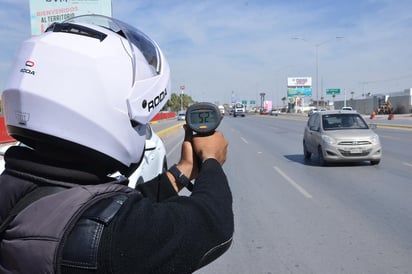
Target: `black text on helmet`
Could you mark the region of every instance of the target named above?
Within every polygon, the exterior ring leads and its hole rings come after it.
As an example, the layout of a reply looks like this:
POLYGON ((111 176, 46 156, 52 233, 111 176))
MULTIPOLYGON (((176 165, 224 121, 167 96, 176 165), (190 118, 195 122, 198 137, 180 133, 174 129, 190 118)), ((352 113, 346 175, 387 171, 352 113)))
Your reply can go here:
POLYGON ((165 98, 167 94, 167 89, 166 89, 163 91, 157 96, 153 99, 147 103, 146 104, 146 100, 144 100, 142 105, 144 109, 147 106, 149 112, 159 105, 165 98))
POLYGON ((32 69, 31 68, 34 67, 35 63, 33 61, 29 60, 28 59, 25 63, 26 68, 22 68, 20 71, 20 72, 29 74, 34 75, 35 75, 35 71, 32 69), (28 66, 29 68, 27 68, 28 66))

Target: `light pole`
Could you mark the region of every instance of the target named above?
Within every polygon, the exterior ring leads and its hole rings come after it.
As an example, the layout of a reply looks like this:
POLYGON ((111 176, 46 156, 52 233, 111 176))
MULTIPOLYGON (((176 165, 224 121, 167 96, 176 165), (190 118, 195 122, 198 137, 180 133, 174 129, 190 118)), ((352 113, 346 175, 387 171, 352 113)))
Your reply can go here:
POLYGON ((183 85, 180 86, 181 91, 180 100, 180 110, 183 111, 183 98, 185 86, 183 85))
MULTIPOLYGON (((318 81, 319 77, 319 60, 318 55, 319 47, 325 44, 336 40, 342 39, 345 37, 339 36, 334 37, 336 38, 329 39, 319 43, 315 44, 315 49, 316 67, 316 103, 317 109, 319 106, 319 85, 318 81)), ((299 37, 294 37, 290 39, 297 40, 301 40, 307 42, 308 42, 307 40, 299 37)))

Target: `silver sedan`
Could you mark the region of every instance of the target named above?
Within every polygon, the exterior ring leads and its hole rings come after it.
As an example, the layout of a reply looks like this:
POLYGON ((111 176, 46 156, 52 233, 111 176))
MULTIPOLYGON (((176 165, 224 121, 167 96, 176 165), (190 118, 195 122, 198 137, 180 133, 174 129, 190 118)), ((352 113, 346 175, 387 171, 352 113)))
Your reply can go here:
POLYGON ((354 111, 326 111, 313 113, 308 120, 304 130, 303 145, 304 156, 306 160, 310 159, 312 154, 318 155, 320 165, 326 165, 331 162, 348 162, 369 161, 373 165, 379 164, 382 154, 382 149, 379 137, 368 125, 364 120, 360 114, 354 111))

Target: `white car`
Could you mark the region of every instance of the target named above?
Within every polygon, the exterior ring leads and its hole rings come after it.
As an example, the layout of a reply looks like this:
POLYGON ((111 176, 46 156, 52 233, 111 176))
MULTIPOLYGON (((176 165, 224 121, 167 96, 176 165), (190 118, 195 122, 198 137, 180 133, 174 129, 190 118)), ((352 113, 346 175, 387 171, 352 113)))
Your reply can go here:
POLYGON ((225 115, 225 109, 223 105, 219 105, 218 107, 222 115, 225 115))
POLYGON ((272 115, 277 116, 281 113, 279 109, 272 109, 270 113, 270 115, 272 115))
POLYGON ((166 149, 164 144, 160 137, 153 131, 149 124, 146 129, 146 136, 145 149, 144 156, 139 166, 135 171, 129 178, 129 182, 128 186, 132 188, 136 188, 136 185, 142 183, 146 182, 154 178, 160 174, 167 170, 167 166, 166 149))
MULTIPOLYGON (((143 159, 138 167, 129 178, 129 182, 128 186, 135 189, 138 184, 149 181, 157 176, 167 169, 166 149, 164 144, 160 137, 153 131, 149 124, 146 129, 146 133, 145 150, 143 159)), ((11 144, 3 146, 0 150, 0 156, 4 156, 4 154, 9 147, 16 145, 24 145, 20 142, 16 142, 11 144)), ((3 158, 1 158, 0 163, 0 174, 3 172, 5 163, 3 158)), ((120 176, 119 172, 111 175, 113 177, 120 176)))
POLYGON ((177 120, 180 121, 184 121, 186 116, 185 117, 186 113, 185 111, 179 111, 177 116, 177 120))
POLYGON ((236 103, 233 107, 234 110, 233 115, 234 117, 238 116, 245 117, 245 107, 244 105, 240 103, 236 103))

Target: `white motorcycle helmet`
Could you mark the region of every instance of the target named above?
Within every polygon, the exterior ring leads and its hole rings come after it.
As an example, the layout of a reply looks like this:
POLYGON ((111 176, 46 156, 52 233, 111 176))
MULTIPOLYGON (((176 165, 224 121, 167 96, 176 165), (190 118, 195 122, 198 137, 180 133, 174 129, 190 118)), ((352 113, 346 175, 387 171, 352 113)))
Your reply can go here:
POLYGON ((126 170, 139 163, 144 152, 146 125, 162 108, 170 96, 170 75, 169 66, 157 44, 142 32, 116 19, 97 15, 85 15, 52 25, 43 34, 25 41, 21 46, 2 94, 3 110, 8 131, 11 136, 34 148, 39 144, 57 144, 67 149, 95 154, 98 159, 117 170, 126 170))

